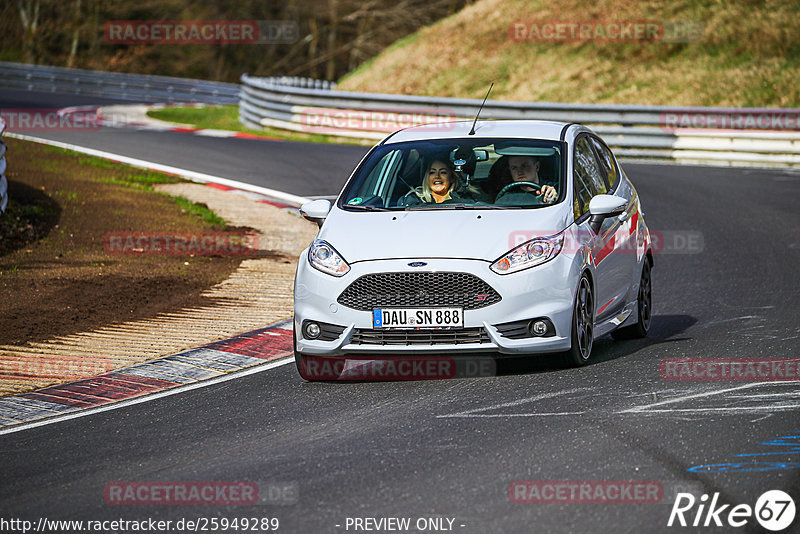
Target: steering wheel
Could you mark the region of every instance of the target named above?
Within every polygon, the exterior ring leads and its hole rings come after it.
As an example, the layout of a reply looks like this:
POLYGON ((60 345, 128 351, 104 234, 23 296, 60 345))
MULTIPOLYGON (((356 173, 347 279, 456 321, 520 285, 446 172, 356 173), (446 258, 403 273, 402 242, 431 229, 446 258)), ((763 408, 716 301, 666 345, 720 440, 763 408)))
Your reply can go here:
POLYGON ((528 186, 532 187, 538 192, 536 195, 537 197, 542 195, 541 190, 541 186, 536 183, 524 181, 520 181, 518 182, 513 182, 504 187, 496 196, 495 198, 498 198, 507 193, 508 191, 517 187, 528 186))

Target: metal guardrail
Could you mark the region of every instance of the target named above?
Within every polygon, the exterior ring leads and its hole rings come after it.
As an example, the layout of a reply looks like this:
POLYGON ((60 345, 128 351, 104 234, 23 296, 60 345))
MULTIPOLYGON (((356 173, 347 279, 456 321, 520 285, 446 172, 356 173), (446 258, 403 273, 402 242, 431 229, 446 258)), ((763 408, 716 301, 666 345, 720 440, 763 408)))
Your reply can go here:
MULTIPOLYGON (((800 166, 800 109, 709 108, 493 101, 488 100, 481 113, 483 119, 532 119, 576 122, 592 126, 622 158, 665 159, 691 163, 769 166, 800 166), (738 118, 740 123, 748 125, 752 119, 765 116, 782 119, 784 124, 791 124, 795 127, 786 131, 676 127, 669 126, 698 118, 709 124, 714 121, 718 124, 738 118)), ((245 74, 241 77, 242 87, 239 109, 240 122, 252 128, 273 127, 297 131, 371 140, 381 139, 394 130, 411 125, 462 119, 471 120, 481 103, 478 99, 448 98, 336 91, 333 86, 319 85, 313 79, 291 84, 296 79, 251 77, 245 74)))
MULTIPOLYGON (((416 124, 473 118, 481 100, 471 99, 414 96, 338 91, 332 83, 307 78, 289 77, 260 78, 242 75, 242 85, 160 76, 129 74, 0 62, 0 86, 41 91, 94 95, 140 102, 238 104, 240 121, 252 128, 272 127, 377 141, 396 129, 416 124)), ((687 162, 764 166, 768 165, 800 167, 800 109, 762 109, 646 106, 495 101, 486 101, 481 117, 487 119, 533 119, 578 122, 592 126, 621 157, 666 159, 687 162), (705 118, 758 117, 763 115, 784 118, 793 125, 783 131, 732 129, 725 130, 670 126, 671 117, 705 118)))
POLYGON ((239 85, 235 84, 161 76, 107 72, 4 62, 0 62, 0 87, 16 88, 37 91, 93 95, 140 102, 193 102, 215 104, 236 104, 239 99, 239 85))

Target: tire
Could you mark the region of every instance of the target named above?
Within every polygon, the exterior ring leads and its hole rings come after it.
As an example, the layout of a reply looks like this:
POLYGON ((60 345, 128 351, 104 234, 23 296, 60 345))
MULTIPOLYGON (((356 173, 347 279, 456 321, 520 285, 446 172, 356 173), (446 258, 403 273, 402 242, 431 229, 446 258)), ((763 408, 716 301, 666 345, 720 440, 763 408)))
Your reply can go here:
POLYGON ((652 268, 649 259, 646 257, 643 265, 637 300, 637 323, 615 330, 611 332, 612 337, 616 340, 632 339, 643 338, 647 336, 650 327, 652 316, 652 285, 651 274, 652 268))
POLYGON ((571 340, 571 347, 567 353, 568 362, 574 366, 583 366, 587 364, 591 355, 594 327, 594 302, 591 284, 585 273, 580 279, 573 309, 571 340))

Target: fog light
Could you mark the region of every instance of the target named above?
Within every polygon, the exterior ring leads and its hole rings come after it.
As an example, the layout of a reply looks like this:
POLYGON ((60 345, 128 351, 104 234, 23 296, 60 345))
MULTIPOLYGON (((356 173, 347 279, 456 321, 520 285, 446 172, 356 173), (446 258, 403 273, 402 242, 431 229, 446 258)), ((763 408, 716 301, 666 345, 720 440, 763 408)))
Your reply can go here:
POLYGON ((317 339, 320 335, 321 331, 320 327, 317 323, 313 322, 308 322, 304 328, 304 336, 308 339, 317 339))
POLYGON ((542 320, 536 320, 531 326, 531 331, 534 335, 539 336, 544 335, 547 331, 547 323, 542 320))

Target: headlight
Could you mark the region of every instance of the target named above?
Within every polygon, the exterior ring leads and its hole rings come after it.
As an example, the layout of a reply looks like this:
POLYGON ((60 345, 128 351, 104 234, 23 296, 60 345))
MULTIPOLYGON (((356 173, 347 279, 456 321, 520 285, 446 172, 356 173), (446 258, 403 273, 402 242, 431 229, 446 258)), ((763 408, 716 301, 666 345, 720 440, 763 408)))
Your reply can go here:
POLYGON ((506 254, 491 265, 490 269, 498 274, 507 274, 515 272, 545 263, 557 256, 563 247, 564 237, 563 232, 553 236, 536 238, 520 245, 506 254))
POLYGON ((309 248, 308 259, 311 265, 317 269, 327 274, 338 277, 345 275, 351 269, 347 263, 330 244, 321 240, 315 240, 309 248))

